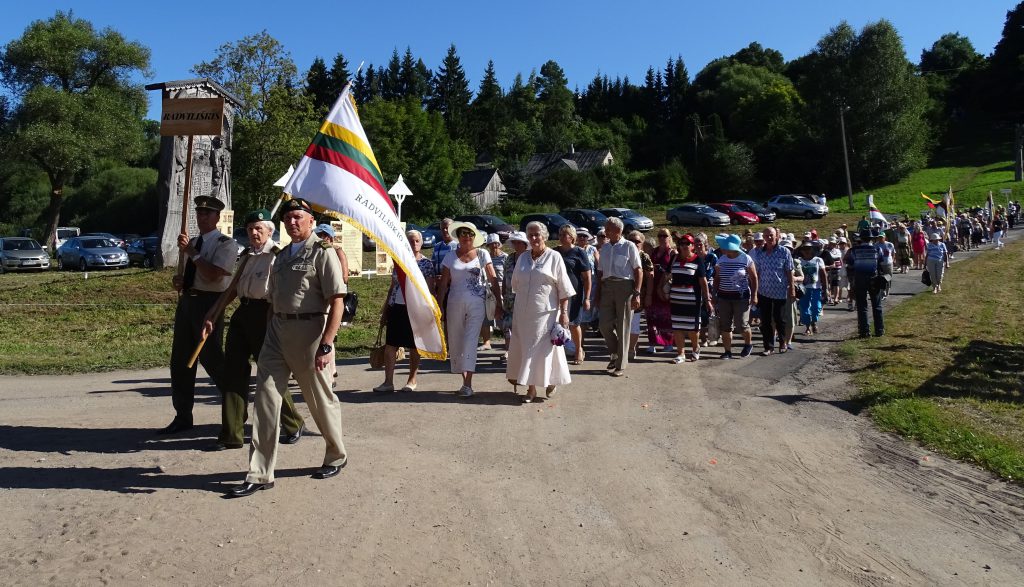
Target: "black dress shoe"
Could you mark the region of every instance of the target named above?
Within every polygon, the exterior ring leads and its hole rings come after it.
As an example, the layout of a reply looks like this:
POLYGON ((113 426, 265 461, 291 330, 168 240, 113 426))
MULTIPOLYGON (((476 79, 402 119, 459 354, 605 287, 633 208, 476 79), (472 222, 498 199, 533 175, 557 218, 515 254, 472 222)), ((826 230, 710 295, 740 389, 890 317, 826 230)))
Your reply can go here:
POLYGON ((249 496, 260 490, 265 490, 273 488, 275 482, 263 483, 250 483, 246 482, 232 489, 227 493, 228 497, 236 498, 249 496))
POLYGON ((193 428, 193 424, 182 422, 174 419, 169 425, 155 432, 160 435, 174 434, 175 433, 188 430, 193 428))
POLYGON ((311 476, 316 479, 327 479, 336 476, 340 471, 343 468, 347 465, 347 460, 340 465, 335 466, 329 465, 323 465, 311 476))
POLYGON ((281 444, 296 444, 301 438, 305 429, 304 423, 302 423, 297 431, 293 434, 284 434, 280 439, 281 444))
POLYGON ((206 452, 216 452, 233 449, 239 449, 243 447, 243 444, 225 443, 221 443, 219 442, 212 445, 207 446, 202 449, 206 452))

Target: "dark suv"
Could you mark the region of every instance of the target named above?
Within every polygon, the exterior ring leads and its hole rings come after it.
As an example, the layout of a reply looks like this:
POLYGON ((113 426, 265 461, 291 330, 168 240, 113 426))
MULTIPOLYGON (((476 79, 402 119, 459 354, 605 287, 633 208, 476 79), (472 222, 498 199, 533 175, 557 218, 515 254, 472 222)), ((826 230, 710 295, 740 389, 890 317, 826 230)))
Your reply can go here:
POLYGON ((607 220, 607 216, 601 212, 593 209, 572 208, 562 210, 558 213, 577 227, 585 228, 594 234, 603 227, 607 220))
POLYGON ((515 228, 504 220, 494 215, 482 214, 476 214, 472 215, 464 215, 456 216, 454 220, 462 222, 469 222, 478 228, 489 234, 498 234, 501 242, 505 242, 508 238, 515 228))
POLYGON ((558 239, 559 230, 565 225, 575 226, 561 215, 552 213, 534 213, 523 216, 520 225, 520 230, 525 232, 527 225, 531 222, 537 221, 546 226, 549 234, 549 239, 554 240, 558 239))

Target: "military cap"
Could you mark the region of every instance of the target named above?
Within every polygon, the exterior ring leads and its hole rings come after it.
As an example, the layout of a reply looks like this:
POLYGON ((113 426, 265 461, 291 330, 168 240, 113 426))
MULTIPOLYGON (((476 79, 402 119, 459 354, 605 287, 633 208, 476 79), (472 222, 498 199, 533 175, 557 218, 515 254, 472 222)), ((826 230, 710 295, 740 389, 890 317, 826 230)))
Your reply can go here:
POLYGON ((280 212, 282 216, 292 211, 300 211, 305 212, 315 217, 315 215, 309 203, 303 199, 299 198, 293 198, 284 202, 281 207, 280 212))
POLYGON ((206 209, 218 212, 222 211, 225 207, 224 202, 212 196, 197 196, 194 200, 195 209, 206 209))
POLYGON ((270 221, 271 217, 270 212, 266 209, 261 208, 261 209, 251 211, 246 215, 245 220, 245 224, 247 225, 254 222, 270 221))

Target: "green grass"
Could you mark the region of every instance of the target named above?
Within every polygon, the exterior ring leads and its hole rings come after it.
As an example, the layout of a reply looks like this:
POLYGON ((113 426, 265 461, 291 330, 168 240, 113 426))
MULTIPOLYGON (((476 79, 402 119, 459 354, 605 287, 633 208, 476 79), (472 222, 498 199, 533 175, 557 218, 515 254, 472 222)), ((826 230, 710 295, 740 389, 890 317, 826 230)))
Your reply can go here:
POLYGON ((1024 478, 1024 272, 1024 244, 1014 242, 1002 251, 987 251, 972 260, 954 264, 947 273, 941 294, 922 293, 902 303, 886 315, 887 336, 878 339, 852 340, 841 345, 840 354, 854 364, 854 381, 878 426, 916 440, 929 447, 959 459, 974 462, 1004 478, 1021 482, 1024 478))
MULTIPOLYGON (((176 295, 170 287, 172 271, 129 270, 115 271, 82 273, 54 271, 36 274, 5 274, 0 277, 0 374, 53 374, 148 368, 168 365, 176 295)), ((356 323, 338 332, 337 347, 340 356, 366 355, 376 338, 377 324, 390 280, 381 276, 369 279, 353 277, 349 286, 361 297, 356 323)))

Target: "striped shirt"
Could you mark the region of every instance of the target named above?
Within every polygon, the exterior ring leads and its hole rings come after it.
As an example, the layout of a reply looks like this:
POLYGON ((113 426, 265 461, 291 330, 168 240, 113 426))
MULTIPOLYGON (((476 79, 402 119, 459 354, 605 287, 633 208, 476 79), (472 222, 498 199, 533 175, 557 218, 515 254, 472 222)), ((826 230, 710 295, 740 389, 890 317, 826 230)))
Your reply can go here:
POLYGON ((752 259, 746 254, 740 252, 735 258, 731 258, 724 254, 719 258, 716 266, 717 280, 717 287, 719 291, 725 292, 742 293, 749 292, 748 270, 753 264, 752 259))

